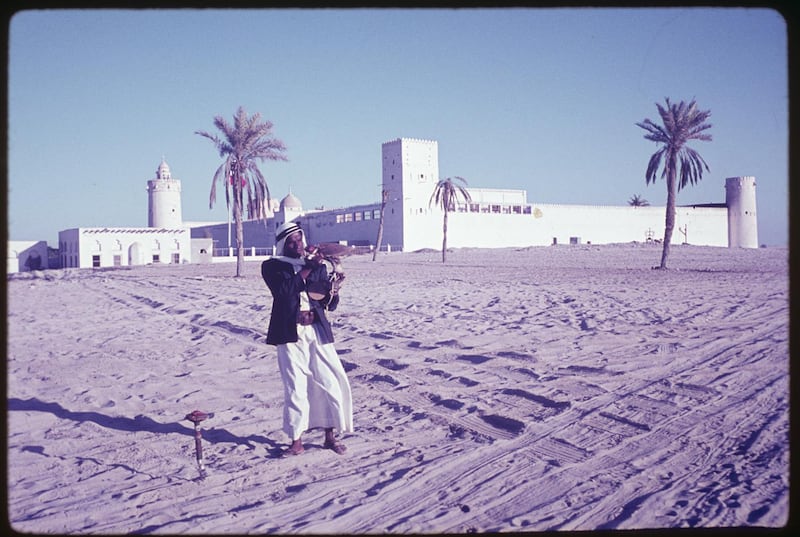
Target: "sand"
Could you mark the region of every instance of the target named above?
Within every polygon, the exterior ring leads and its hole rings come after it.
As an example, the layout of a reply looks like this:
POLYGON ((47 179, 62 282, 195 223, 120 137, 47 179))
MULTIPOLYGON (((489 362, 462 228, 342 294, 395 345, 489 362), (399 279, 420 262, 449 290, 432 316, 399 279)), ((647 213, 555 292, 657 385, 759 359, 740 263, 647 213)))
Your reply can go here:
POLYGON ((273 347, 264 344, 271 300, 255 260, 246 264, 244 278, 234 278, 234 264, 55 270, 17 275, 8 279, 7 430, 7 506, 9 526, 18 532, 90 534, 447 533, 660 528, 783 527, 789 519, 789 331, 788 250, 782 247, 753 250, 673 245, 669 271, 655 270, 662 250, 653 244, 453 250, 443 265, 439 251, 347 257, 340 309, 330 314, 338 350, 352 383, 355 431, 342 437, 349 451, 343 456, 322 448, 322 430, 305 434, 306 453, 294 458, 276 457, 289 441, 281 430, 282 390, 273 347), (199 479, 192 424, 184 417, 195 409, 215 414, 201 424, 207 478, 199 479))

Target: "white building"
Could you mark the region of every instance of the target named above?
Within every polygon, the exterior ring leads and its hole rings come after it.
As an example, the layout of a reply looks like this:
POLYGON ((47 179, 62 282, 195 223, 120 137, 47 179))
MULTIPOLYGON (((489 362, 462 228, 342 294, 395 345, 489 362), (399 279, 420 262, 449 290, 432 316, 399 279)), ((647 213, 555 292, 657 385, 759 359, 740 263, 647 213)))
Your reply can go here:
POLYGON ((48 249, 45 241, 8 241, 7 252, 7 274, 36 270, 41 270, 49 268, 48 249))
MULTIPOLYGON (((653 207, 549 204, 529 201, 525 190, 468 187, 472 202, 460 204, 448 217, 448 247, 518 247, 555 244, 644 242, 663 239, 665 207, 653 207)), ((394 250, 413 251, 426 248, 440 249, 442 241, 442 210, 429 202, 439 178, 437 141, 400 138, 382 145, 382 189, 389 194, 384 215, 383 246, 394 250)), ((380 215, 380 202, 329 210, 304 211, 298 197, 290 193, 281 203, 279 210, 269 220, 245 222, 244 243, 247 255, 258 255, 258 251, 270 253, 276 227, 287 220, 297 220, 304 229, 310 243, 339 242, 354 245, 375 245, 380 215)), ((677 207, 672 242, 725 247, 758 247, 756 221, 755 180, 751 177, 735 177, 726 179, 726 202, 677 207)), ((215 244, 229 244, 225 237, 225 225, 192 227, 192 237, 213 237, 215 244)))
POLYGON ((147 182, 148 200, 148 227, 112 227, 74 228, 59 231, 59 254, 62 268, 93 268, 153 264, 175 264, 189 262, 211 262, 211 241, 192 241, 189 228, 183 225, 181 211, 181 182, 172 178, 168 164, 163 158, 156 171, 156 177, 147 182))
POLYGON ((107 228, 74 228, 59 232, 59 252, 62 267, 94 268, 151 264, 177 264, 191 261, 190 232, 188 228, 107 228))
MULTIPOLYGON (((448 247, 517 247, 558 244, 642 242, 663 239, 665 207, 566 205, 529 201, 525 190, 468 187, 472 201, 460 204, 448 219, 448 247)), ((181 221, 181 182, 173 178, 166 161, 162 159, 154 179, 148 180, 148 228, 76 228, 59 231, 59 252, 62 267, 106 267, 160 263, 211 262, 213 256, 233 258, 232 223, 191 223, 181 221)), ((382 188, 388 195, 384 213, 383 249, 406 251, 442 248, 442 209, 430 205, 431 196, 439 179, 438 142, 430 140, 399 138, 382 144, 382 188)), ((375 247, 381 211, 380 202, 326 210, 305 211, 299 198, 290 192, 279 204, 270 206, 267 219, 243 221, 245 256, 274 255, 274 230, 285 221, 298 221, 304 229, 309 243, 335 242, 375 247)), ((726 179, 726 202, 678 207, 672 242, 699 245, 758 248, 755 178, 733 177, 726 179)), ((8 272, 47 267, 47 243, 8 242, 8 272)))

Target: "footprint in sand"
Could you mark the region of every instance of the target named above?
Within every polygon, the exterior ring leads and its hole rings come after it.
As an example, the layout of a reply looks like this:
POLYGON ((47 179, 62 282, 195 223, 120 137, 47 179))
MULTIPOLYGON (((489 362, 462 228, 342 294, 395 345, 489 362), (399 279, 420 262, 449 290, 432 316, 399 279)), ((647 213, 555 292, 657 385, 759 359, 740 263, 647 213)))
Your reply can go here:
POLYGON ((383 332, 374 332, 369 334, 370 336, 371 337, 379 339, 391 339, 394 337, 393 336, 387 333, 383 332))
POLYGON ((406 345, 410 348, 421 350, 434 350, 439 348, 435 346, 423 345, 421 342, 417 341, 411 341, 406 345))
POLYGON ((461 360, 467 361, 474 364, 480 364, 488 361, 492 359, 492 357, 481 355, 466 354, 464 355, 460 355, 455 358, 461 360))
POLYGON ((504 416, 495 414, 485 414, 480 416, 484 421, 493 427, 509 432, 515 435, 519 434, 525 429, 525 424, 518 420, 504 416))
POLYGON ((394 371, 399 371, 409 367, 408 364, 404 364, 400 363, 393 359, 378 359, 377 364, 387 369, 394 371))
POLYGON ((444 399, 437 395, 433 394, 429 394, 428 397, 433 403, 437 405, 442 406, 451 410, 457 410, 461 409, 464 405, 464 403, 455 399, 444 399))
POLYGON ((373 375, 370 379, 371 382, 384 382, 390 384, 394 386, 397 386, 401 383, 389 375, 373 375))

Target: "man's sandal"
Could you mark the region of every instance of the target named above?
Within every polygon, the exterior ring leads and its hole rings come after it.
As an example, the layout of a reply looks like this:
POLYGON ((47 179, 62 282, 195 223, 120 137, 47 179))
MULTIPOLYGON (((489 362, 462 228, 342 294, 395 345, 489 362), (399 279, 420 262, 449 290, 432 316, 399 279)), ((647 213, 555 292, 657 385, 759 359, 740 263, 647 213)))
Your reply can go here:
POLYGON ((326 441, 323 446, 324 448, 333 450, 336 453, 340 455, 344 454, 347 448, 342 444, 336 441, 330 442, 326 441))

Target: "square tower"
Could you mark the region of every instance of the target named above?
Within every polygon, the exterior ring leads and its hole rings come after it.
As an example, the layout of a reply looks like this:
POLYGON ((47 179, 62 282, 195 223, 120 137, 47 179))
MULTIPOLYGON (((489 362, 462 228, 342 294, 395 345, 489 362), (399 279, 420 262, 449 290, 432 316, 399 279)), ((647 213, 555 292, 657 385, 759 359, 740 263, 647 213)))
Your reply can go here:
POLYGON ((385 211, 383 243, 400 247, 405 251, 411 251, 425 247, 435 247, 442 237, 431 236, 431 224, 435 214, 437 218, 441 211, 429 207, 429 202, 439 178, 438 153, 438 142, 434 141, 409 138, 400 138, 382 144, 382 189, 389 193, 385 211))

